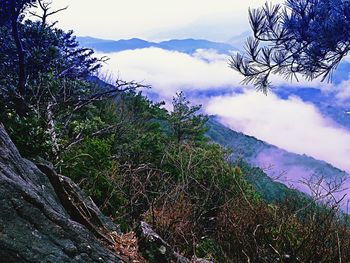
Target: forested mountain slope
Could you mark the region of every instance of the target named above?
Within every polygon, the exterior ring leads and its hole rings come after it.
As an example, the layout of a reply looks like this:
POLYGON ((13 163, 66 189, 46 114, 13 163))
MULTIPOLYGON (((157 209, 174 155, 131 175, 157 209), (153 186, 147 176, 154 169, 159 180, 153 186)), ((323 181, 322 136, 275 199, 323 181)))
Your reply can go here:
POLYGON ((307 182, 310 180, 316 180, 316 178, 323 178, 330 181, 340 181, 348 177, 347 173, 323 161, 318 160, 306 155, 300 155, 286 151, 250 136, 232 130, 221 124, 212 117, 207 124, 209 128, 207 136, 219 144, 232 150, 230 158, 234 162, 239 160, 243 160, 253 166, 260 167, 268 175, 272 178, 289 186, 304 191, 308 191, 307 187, 300 181, 307 182))

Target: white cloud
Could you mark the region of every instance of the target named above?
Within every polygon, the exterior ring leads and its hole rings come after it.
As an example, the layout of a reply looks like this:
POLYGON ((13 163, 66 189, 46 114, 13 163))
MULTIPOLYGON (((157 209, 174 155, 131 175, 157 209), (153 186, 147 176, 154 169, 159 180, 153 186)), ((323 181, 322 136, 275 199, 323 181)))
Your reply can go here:
POLYGON ((323 117, 314 106, 306 103, 295 97, 291 97, 287 100, 280 99, 271 93, 267 96, 254 92, 247 92, 243 94, 221 97, 217 97, 210 101, 206 109, 209 114, 214 114, 218 115, 223 123, 232 128, 265 141, 292 152, 310 155, 317 159, 323 160, 332 164, 337 167, 350 172, 350 165, 349 161, 350 151, 350 132, 337 126, 330 120, 323 117))
MULTIPOLYGON (((101 56, 107 55, 110 59, 104 67, 104 70, 125 80, 133 80, 151 85, 153 91, 161 94, 163 98, 170 97, 180 90, 189 92, 194 91, 207 91, 229 89, 234 92, 243 88, 248 89, 254 89, 250 86, 246 86, 242 87, 241 82, 244 77, 229 67, 229 55, 219 54, 214 50, 199 49, 195 53, 191 55, 179 52, 165 50, 158 48, 151 47, 142 49, 132 50, 128 50, 120 52, 96 55, 101 56)), ((328 85, 323 83, 306 81, 302 79, 299 82, 286 80, 280 76, 273 76, 272 81, 275 86, 310 87, 325 87, 328 85)))
POLYGON ((157 48, 145 48, 147 49, 129 50, 107 55, 110 59, 104 69, 114 73, 119 72, 119 77, 125 80, 132 80, 152 85, 152 90, 162 95, 162 97, 172 97, 176 92, 181 90, 188 91, 200 90, 198 91, 228 88, 238 87, 241 79, 240 75, 229 68, 228 63, 229 57, 209 50, 199 50, 192 56, 184 53, 169 51, 157 48))
POLYGON ((343 81, 340 83, 334 88, 336 92, 337 92, 336 97, 340 102, 344 102, 350 99, 350 79, 343 81))

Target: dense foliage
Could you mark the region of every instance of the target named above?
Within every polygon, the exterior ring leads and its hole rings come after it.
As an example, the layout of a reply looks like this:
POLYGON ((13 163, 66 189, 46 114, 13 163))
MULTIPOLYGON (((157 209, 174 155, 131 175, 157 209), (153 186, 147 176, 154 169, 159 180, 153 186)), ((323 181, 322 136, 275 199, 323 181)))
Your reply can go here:
MULTIPOLYGON (((189 257, 196 256, 212 259, 216 262, 337 262, 350 257, 350 234, 343 217, 339 217, 337 201, 326 207, 319 204, 319 200, 301 195, 287 194, 277 200, 269 200, 267 192, 255 187, 246 179, 259 180, 266 175, 262 171, 243 162, 231 163, 230 152, 212 142, 205 136, 208 118, 200 113, 200 106, 192 106, 181 92, 174 97, 172 111, 165 110, 162 103, 154 103, 137 90, 143 85, 120 81, 110 85, 91 77, 99 66, 98 60, 93 57, 92 51, 80 49, 72 33, 67 33, 41 22, 17 21, 25 53, 26 83, 26 92, 19 97, 26 107, 26 114, 18 110, 17 83, 18 75, 16 46, 12 35, 7 33, 10 29, 5 25, 0 28, 0 37, 7 40, 0 42, 0 119, 23 155, 32 159, 40 157, 50 160, 59 172, 74 179, 104 212, 122 226, 123 230, 133 230, 143 219, 154 226, 159 234, 179 252, 189 257)), ((147 257, 152 263, 152 254, 147 257)))
POLYGON ((8 23, 10 23, 12 19, 17 20, 20 15, 26 7, 36 1, 34 0, 2 0, 0 3, 0 25, 8 23))

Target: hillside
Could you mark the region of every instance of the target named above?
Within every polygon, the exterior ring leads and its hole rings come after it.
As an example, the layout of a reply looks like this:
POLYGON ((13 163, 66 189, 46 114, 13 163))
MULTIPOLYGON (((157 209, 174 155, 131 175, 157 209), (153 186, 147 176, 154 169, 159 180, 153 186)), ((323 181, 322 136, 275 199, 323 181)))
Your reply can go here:
POLYGON ((219 144, 232 150, 231 159, 234 162, 241 159, 254 166, 261 167, 266 174, 280 182, 300 190, 307 190, 304 184, 299 182, 302 180, 306 181, 309 179, 324 178, 330 181, 341 181, 342 178, 347 178, 349 174, 323 161, 317 160, 309 156, 295 154, 284 150, 252 137, 232 130, 224 126, 214 119, 212 117, 208 123, 209 130, 207 134, 211 139, 219 144))

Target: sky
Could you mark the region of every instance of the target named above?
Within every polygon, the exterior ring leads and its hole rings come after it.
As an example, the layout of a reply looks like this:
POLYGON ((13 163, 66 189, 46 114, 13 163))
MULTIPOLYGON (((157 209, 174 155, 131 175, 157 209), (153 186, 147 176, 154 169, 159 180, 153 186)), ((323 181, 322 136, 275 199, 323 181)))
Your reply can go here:
MULTIPOLYGON (((77 35, 84 36, 93 36, 106 39, 117 39, 138 37, 148 40, 160 40, 176 38, 201 38, 218 41, 226 41, 235 36, 249 29, 248 18, 248 7, 258 7, 264 4, 265 0, 189 0, 126 0, 101 0, 97 1, 91 0, 60 0, 54 2, 54 8, 58 8, 68 6, 68 10, 58 14, 53 18, 60 21, 59 26, 65 29, 73 29, 77 35)), ((273 3, 282 2, 278 0, 272 0, 273 3)))
MULTIPOLYGON (((267 96, 257 92, 251 87, 243 87, 239 84, 243 77, 228 67, 228 56, 219 54, 212 50, 198 50, 192 54, 188 54, 155 48, 128 50, 107 55, 110 59, 104 68, 103 74, 108 74, 129 81, 135 81, 151 85, 153 93, 158 94, 160 98, 169 101, 175 93, 181 90, 188 94, 194 102, 203 104, 203 109, 206 113, 218 115, 223 123, 235 130, 240 131, 292 152, 309 155, 328 162, 350 173, 350 165, 348 161, 350 154, 350 131, 336 124, 325 116, 313 105, 293 96, 282 99, 271 93, 267 96)), ((147 0, 101 0, 97 1, 87 0, 54 0, 54 8, 69 6, 68 10, 58 14, 53 18, 59 20, 58 26, 64 29, 73 29, 77 35, 117 40, 137 37, 153 41, 177 38, 199 38, 225 42, 249 30, 248 15, 248 8, 262 6, 266 0, 215 0, 210 1, 194 0, 147 0)), ((320 89, 324 92, 337 91, 337 101, 333 103, 339 103, 350 98, 350 80, 345 80, 338 85, 323 83, 318 81, 310 82, 302 81, 292 84, 281 78, 276 77, 272 80, 275 86, 311 87, 320 89)), ((284 2, 281 0, 276 0, 272 3, 284 2)))

